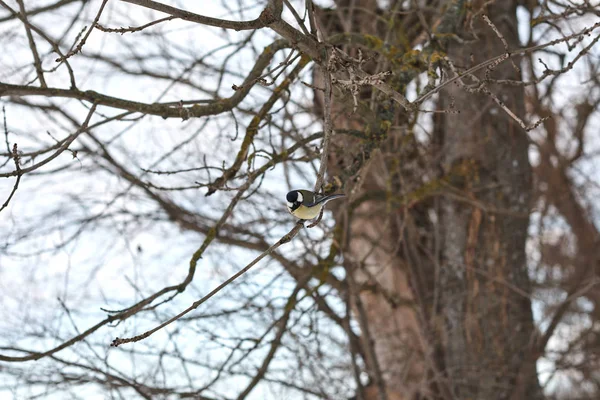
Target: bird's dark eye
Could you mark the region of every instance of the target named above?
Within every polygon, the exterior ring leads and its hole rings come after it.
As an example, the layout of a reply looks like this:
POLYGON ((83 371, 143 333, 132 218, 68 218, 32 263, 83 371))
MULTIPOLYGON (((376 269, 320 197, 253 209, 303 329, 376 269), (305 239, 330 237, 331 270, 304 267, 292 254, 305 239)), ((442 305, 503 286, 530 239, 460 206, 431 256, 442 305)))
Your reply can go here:
POLYGON ((296 201, 298 197, 298 192, 296 191, 289 191, 286 196, 286 200, 291 203, 297 202, 296 201))

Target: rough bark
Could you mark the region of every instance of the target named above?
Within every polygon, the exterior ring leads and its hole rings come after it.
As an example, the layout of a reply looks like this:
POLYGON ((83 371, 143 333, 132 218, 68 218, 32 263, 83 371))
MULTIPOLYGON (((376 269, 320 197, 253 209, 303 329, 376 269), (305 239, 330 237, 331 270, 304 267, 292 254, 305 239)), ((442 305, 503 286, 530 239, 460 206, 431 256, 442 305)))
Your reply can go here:
MULTIPOLYGON (((444 114, 435 121, 435 138, 424 152, 415 137, 412 122, 380 97, 372 120, 360 120, 338 104, 336 127, 366 131, 372 140, 360 141, 338 137, 330 162, 330 174, 342 176, 355 207, 349 216, 344 255, 347 268, 361 285, 360 298, 368 318, 369 334, 366 340, 372 344, 376 360, 366 360, 373 381, 365 393, 366 400, 383 398, 376 374, 378 366, 382 373, 387 398, 402 400, 421 398, 506 399, 511 397, 521 378, 526 377, 524 399, 541 396, 535 370, 535 361, 529 356, 535 336, 529 296, 531 289, 526 267, 525 248, 529 218, 532 177, 526 133, 497 106, 488 95, 470 93, 456 86, 441 94, 438 109, 446 108, 453 99, 461 114, 444 114), (390 125, 401 128, 386 129, 390 125)), ((478 20, 473 22, 479 38, 464 45, 452 40, 440 45, 459 68, 468 67, 474 56, 477 63, 506 52, 502 43, 488 25, 478 20)), ((512 49, 518 47, 516 1, 498 2, 488 13, 512 49)), ((522 87, 502 87, 498 94, 502 101, 518 115, 524 115, 524 92, 522 87)), ((464 28, 467 22, 458 14, 437 23, 441 32, 454 22, 458 36, 473 40, 464 28)), ((518 79, 520 73, 508 61, 491 71, 495 79, 518 79)), ((371 21, 352 31, 377 35, 377 26, 371 21)), ((445 6, 451 8, 457 2, 447 1, 445 6)), ((370 7, 361 0, 360 7, 370 7)))
MULTIPOLYGON (((528 139, 526 133, 485 94, 473 94, 456 87, 447 91, 442 97, 447 104, 449 96, 453 96, 461 115, 445 115, 439 122, 443 139, 442 156, 444 169, 449 170, 457 164, 469 162, 475 172, 458 184, 464 198, 456 200, 448 197, 443 200, 441 214, 443 242, 441 278, 442 314, 444 318, 444 362, 455 395, 461 398, 484 399, 506 399, 512 395, 519 371, 529 369, 535 371, 535 364, 526 358, 535 337, 529 295, 531 291, 527 270, 525 252, 531 195, 532 172, 528 157, 528 139), (522 369, 524 361, 532 364, 522 369)), ((475 25, 480 33, 479 40, 470 45, 460 45, 452 41, 448 48, 448 56, 465 66, 469 65, 471 55, 479 62, 505 52, 502 42, 482 20, 475 25)), ((497 2, 488 14, 505 37, 510 48, 518 48, 516 1, 497 2)), ((501 87, 500 98, 508 107, 519 115, 524 115, 524 91, 522 87, 501 87)), ((509 62, 498 66, 491 74, 497 79, 519 79, 519 73, 509 62)), ((526 399, 538 393, 536 373, 530 374, 526 399)))

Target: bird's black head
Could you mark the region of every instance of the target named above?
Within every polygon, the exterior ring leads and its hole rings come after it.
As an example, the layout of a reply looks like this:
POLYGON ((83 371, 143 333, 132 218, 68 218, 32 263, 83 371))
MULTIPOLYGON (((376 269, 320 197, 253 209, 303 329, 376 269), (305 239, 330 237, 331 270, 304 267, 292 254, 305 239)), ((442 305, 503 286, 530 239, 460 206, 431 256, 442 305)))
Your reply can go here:
POLYGON ((294 211, 295 210, 301 206, 303 201, 304 201, 302 194, 298 190, 294 190, 287 193, 286 198, 287 202, 287 206, 290 211, 294 211))
POLYGON ((291 203, 295 203, 298 199, 298 191, 294 190, 287 193, 286 198, 287 202, 291 203))

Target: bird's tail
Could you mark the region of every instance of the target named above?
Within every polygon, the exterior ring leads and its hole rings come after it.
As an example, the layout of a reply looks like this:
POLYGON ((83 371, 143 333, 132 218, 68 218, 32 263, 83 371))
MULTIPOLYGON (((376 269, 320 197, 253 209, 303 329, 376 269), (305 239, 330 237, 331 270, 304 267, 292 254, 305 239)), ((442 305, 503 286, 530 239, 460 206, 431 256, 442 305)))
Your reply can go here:
POLYGON ((326 196, 325 196, 318 198, 314 204, 315 205, 320 204, 324 204, 331 200, 333 200, 339 198, 345 197, 345 194, 334 194, 326 196))

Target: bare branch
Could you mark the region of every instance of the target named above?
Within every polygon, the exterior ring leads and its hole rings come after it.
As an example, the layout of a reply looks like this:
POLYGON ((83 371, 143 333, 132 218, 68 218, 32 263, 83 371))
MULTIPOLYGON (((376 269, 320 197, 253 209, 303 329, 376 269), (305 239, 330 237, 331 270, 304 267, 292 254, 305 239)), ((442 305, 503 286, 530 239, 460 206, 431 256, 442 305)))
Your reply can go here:
POLYGON ((96 109, 95 103, 90 109, 86 118, 80 127, 76 131, 63 141, 62 145, 57 149, 54 153, 43 160, 29 167, 20 169, 19 167, 13 171, 8 173, 4 173, 0 174, 0 177, 20 176, 35 170, 45 165, 57 157, 66 150, 69 146, 80 134, 84 132, 88 129, 88 125, 96 109))
POLYGON ((48 87, 45 80, 41 62, 35 41, 31 32, 30 26, 27 22, 27 15, 23 1, 24 0, 18 0, 19 8, 25 22, 24 26, 26 31, 29 44, 34 60, 34 65, 39 80, 42 87, 48 87))
MULTIPOLYGON (((154 328, 143 333, 130 338, 117 338, 112 341, 111 346, 115 347, 127 343, 136 342, 144 339, 161 329, 176 321, 195 309, 208 300, 224 288, 251 269, 255 265, 265 257, 273 252, 281 246, 291 241, 304 226, 302 221, 298 221, 292 229, 287 234, 282 237, 274 244, 239 271, 229 278, 206 295, 192 304, 192 305, 180 313, 154 328)), ((240 198, 244 191, 240 190, 237 196, 240 198)))
POLYGON ((62 62, 76 54, 80 52, 85 44, 95 26, 98 22, 101 16, 105 6, 108 0, 103 0, 99 10, 93 22, 81 40, 74 49, 70 51, 64 56, 62 56, 56 59, 56 62, 62 62))
POLYGON ((259 17, 253 20, 247 21, 232 21, 203 16, 150 0, 121 0, 121 1, 137 5, 172 15, 181 19, 205 25, 229 29, 233 29, 238 31, 259 29, 269 25, 280 18, 282 10, 282 0, 269 0, 269 3, 261 13, 259 17))
MULTIPOLYGON (((22 175, 20 164, 20 157, 18 148, 16 142, 12 149, 12 158, 14 162, 15 166, 15 170, 17 171, 17 178, 14 185, 12 190, 7 199, 0 208, 0 212, 6 208, 10 202, 15 193, 18 188, 22 175)), ((6 119, 6 112, 3 106, 3 114, 4 130, 6 141, 7 147, 9 147, 8 140, 8 131, 6 119)))
POLYGON ((107 28, 103 26, 98 23, 95 24, 95 28, 103 32, 112 33, 118 33, 122 34, 127 33, 132 33, 141 31, 149 27, 165 22, 177 19, 177 17, 171 16, 156 20, 140 26, 136 27, 132 27, 124 28, 125 27, 117 28, 107 28))
POLYGON ((441 83, 435 88, 426 93, 423 94, 413 101, 412 104, 419 104, 438 92, 445 87, 457 81, 466 75, 471 75, 478 71, 493 65, 497 65, 499 60, 503 60, 517 56, 535 52, 567 41, 575 37, 589 34, 600 26, 600 22, 598 22, 593 25, 571 35, 553 40, 549 42, 514 51, 494 57, 466 70, 460 74, 441 83))

